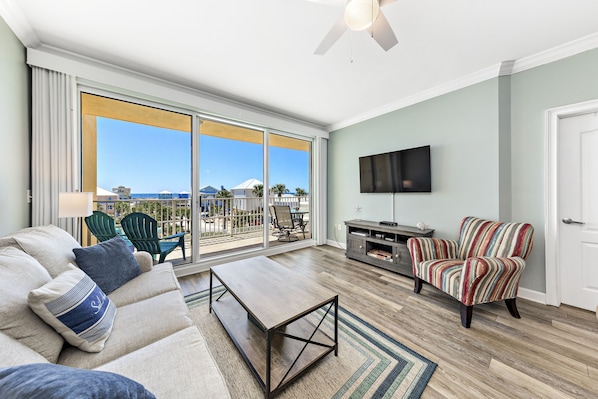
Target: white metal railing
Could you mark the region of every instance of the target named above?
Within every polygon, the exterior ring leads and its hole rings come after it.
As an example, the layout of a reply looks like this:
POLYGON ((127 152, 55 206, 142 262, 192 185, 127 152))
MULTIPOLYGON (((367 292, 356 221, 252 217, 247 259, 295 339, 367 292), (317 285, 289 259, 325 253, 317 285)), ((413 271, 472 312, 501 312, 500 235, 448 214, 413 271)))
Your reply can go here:
MULTIPOLYGON (((159 236, 163 237, 180 231, 191 232, 194 221, 199 221, 200 240, 212 237, 232 236, 259 231, 263 229, 263 223, 271 223, 269 211, 262 208, 262 198, 256 197, 243 197, 217 198, 200 196, 198 208, 193 215, 191 205, 192 199, 175 198, 171 199, 138 199, 107 201, 100 200, 96 201, 97 209, 106 213, 115 218, 116 226, 120 229, 120 220, 129 213, 136 212, 146 213, 158 221, 159 229, 159 236)), ((271 196, 269 203, 275 205, 288 205, 293 209, 300 210, 305 212, 309 211, 309 197, 271 196)), ((210 240, 206 240, 203 245, 208 245, 210 240)))

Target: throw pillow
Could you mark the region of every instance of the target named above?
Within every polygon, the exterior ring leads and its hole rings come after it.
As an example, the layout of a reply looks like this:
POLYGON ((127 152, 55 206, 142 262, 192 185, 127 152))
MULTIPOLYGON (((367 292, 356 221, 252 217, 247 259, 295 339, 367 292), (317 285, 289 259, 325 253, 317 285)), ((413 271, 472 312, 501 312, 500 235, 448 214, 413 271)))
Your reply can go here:
POLYGON ((73 269, 65 272, 43 286, 30 292, 28 299, 31 307, 35 313, 65 338, 70 344, 88 352, 98 352, 102 350, 111 332, 116 312, 116 307, 92 279, 79 269, 73 269))
POLYGON ((93 246, 82 248, 73 248, 77 264, 85 273, 91 277, 107 295, 141 273, 139 264, 127 246, 125 241, 121 237, 117 236, 111 239, 93 246))
POLYGON ((64 271, 68 270, 68 265, 74 261, 73 248, 79 248, 80 244, 66 231, 54 225, 32 227, 23 229, 11 235, 11 240, 17 243, 20 248, 28 254, 35 258, 41 265, 45 267, 52 278, 54 278, 64 271))
MULTIPOLYGON (((51 278, 47 271, 35 258, 16 248, 9 247, 0 249, 0 332, 14 339, 38 353, 51 362, 56 362, 64 344, 64 338, 37 316, 28 305, 28 295, 31 290, 38 288, 49 282, 51 278)), ((4 352, 0 351, 0 357, 7 356, 4 352)))
POLYGON ((31 364, 0 369, 0 397, 18 399, 61 399, 65 398, 96 399, 155 399, 154 395, 137 382, 121 375, 109 372, 79 369, 55 364, 31 364))

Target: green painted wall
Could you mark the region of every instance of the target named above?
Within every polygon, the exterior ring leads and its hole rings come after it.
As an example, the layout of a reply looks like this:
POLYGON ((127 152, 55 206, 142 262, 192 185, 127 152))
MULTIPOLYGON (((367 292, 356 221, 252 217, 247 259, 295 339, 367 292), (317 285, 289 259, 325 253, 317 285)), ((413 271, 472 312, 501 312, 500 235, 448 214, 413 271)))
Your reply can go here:
POLYGON ((345 229, 334 231, 334 225, 354 218, 378 221, 392 219, 393 194, 360 194, 358 157, 378 153, 431 144, 432 182, 432 193, 398 193, 394 195, 395 219, 399 224, 414 225, 422 220, 435 230, 438 237, 457 238, 459 223, 464 216, 473 215, 490 218, 499 218, 499 124, 498 103, 499 82, 497 78, 402 109, 331 133, 329 142, 328 205, 328 237, 345 243, 345 229), (357 206, 362 207, 360 212, 354 211, 357 206))
POLYGON ((391 194, 359 194, 358 156, 429 144, 432 148, 433 193, 429 194, 395 194, 396 222, 414 226, 419 220, 428 223, 437 237, 456 238, 459 220, 464 216, 471 215, 494 219, 532 222, 536 231, 534 247, 520 286, 539 292, 545 292, 544 220, 544 171, 545 111, 550 108, 598 99, 598 49, 505 77, 495 78, 331 133, 329 147, 328 238, 345 244, 345 230, 335 231, 334 225, 348 219, 391 220, 391 194), (357 205, 361 206, 361 212, 354 212, 357 205))
POLYGON ((544 193, 545 175, 544 171, 545 141, 545 111, 551 108, 598 99, 598 50, 594 50, 515 74, 511 77, 512 183, 512 214, 514 220, 526 220, 533 224, 536 230, 534 249, 528 261, 527 269, 523 276, 521 286, 541 292, 545 292, 545 261, 544 228, 545 220, 544 193))
POLYGON ((13 232, 19 229, 30 225, 29 206, 26 200, 26 191, 30 185, 30 157, 29 152, 30 130, 30 73, 26 63, 26 52, 24 47, 1 17, 0 19, 0 146, 2 153, 0 160, 0 236, 13 232))

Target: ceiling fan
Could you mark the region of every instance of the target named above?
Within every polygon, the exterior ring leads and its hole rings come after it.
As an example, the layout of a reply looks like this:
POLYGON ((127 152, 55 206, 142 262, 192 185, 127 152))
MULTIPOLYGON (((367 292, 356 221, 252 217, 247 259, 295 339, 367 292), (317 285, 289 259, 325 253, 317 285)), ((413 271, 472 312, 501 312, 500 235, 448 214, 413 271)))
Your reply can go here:
MULTIPOLYGON (((367 30, 375 41, 386 51, 396 45, 398 41, 391 27, 380 8, 392 3, 397 0, 347 0, 344 11, 329 31, 313 54, 320 55, 325 54, 347 29, 356 31, 367 30)), ((315 2, 335 5, 341 3, 341 0, 308 0, 315 2)))

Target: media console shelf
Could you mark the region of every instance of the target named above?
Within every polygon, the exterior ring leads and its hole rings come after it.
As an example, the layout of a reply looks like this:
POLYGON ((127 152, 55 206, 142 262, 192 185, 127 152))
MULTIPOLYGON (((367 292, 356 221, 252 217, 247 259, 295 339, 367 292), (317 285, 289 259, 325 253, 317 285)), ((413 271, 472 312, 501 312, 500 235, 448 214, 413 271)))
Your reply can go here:
POLYGON ((432 237, 434 230, 430 229, 422 230, 416 227, 398 225, 396 226, 382 225, 377 222, 362 220, 352 220, 344 222, 347 228, 346 242, 346 257, 357 260, 395 272, 412 277, 413 275, 411 258, 406 243, 410 237, 432 237))

